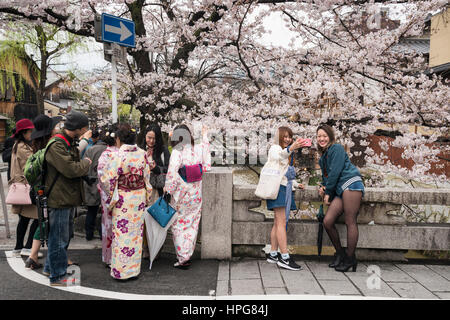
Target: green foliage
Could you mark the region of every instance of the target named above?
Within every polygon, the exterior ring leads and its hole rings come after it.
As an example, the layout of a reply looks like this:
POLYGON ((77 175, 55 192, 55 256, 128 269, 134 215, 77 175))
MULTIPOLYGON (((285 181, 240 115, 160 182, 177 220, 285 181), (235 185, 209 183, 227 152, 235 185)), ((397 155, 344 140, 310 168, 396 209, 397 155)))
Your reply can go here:
POLYGON ((139 123, 140 113, 137 109, 133 108, 132 110, 132 106, 128 104, 119 104, 118 107, 118 114, 119 122, 126 122, 131 124, 132 125, 138 124, 139 123))
POLYGON ((320 184, 321 180, 321 176, 319 175, 314 175, 310 177, 308 183, 309 186, 318 186, 320 184))
POLYGON ((37 66, 27 54, 23 43, 11 40, 5 40, 0 42, 0 91, 3 95, 11 86, 17 101, 20 101, 24 95, 25 87, 24 85, 26 82, 21 75, 30 74, 31 78, 35 75, 39 76, 40 72, 37 66))
MULTIPOLYGON (((9 86, 12 86, 16 100, 22 100, 25 90, 24 86, 25 82, 20 79, 17 79, 17 75, 21 75, 30 74, 33 87, 37 88, 41 80, 41 72, 38 66, 33 60, 38 61, 44 59, 44 68, 48 69, 50 65, 56 61, 63 53, 74 54, 78 53, 80 49, 87 47, 86 43, 78 36, 62 30, 57 26, 47 24, 37 25, 15 22, 10 23, 3 35, 8 40, 0 41, 0 89, 3 94, 9 86), (31 57, 26 53, 30 52, 31 57)), ((68 75, 71 80, 75 77, 73 72, 68 75)))
POLYGON ((421 251, 421 252, 423 255, 432 259, 445 260, 446 260, 450 259, 450 251, 440 250, 424 250, 426 251, 421 251))
POLYGON ((16 125, 15 121, 6 114, 3 114, 1 115, 7 118, 5 132, 5 137, 8 137, 12 135, 12 130, 15 126, 16 125))

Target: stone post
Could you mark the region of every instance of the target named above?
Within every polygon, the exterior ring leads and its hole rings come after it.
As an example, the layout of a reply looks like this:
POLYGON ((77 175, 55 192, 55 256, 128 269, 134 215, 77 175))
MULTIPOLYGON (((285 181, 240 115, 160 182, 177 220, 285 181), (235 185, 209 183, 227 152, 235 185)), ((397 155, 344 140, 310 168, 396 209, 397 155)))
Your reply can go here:
POLYGON ((232 255, 232 238, 233 182, 232 169, 219 167, 213 167, 211 171, 207 172, 203 175, 202 190, 202 198, 201 243, 201 259, 231 259, 232 255))

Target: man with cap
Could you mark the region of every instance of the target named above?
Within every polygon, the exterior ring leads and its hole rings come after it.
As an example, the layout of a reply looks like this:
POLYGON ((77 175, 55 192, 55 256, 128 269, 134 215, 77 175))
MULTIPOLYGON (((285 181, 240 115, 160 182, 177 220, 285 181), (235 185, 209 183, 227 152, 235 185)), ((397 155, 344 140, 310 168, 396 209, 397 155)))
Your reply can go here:
POLYGON ((47 173, 45 179, 45 191, 48 192, 51 187, 51 192, 48 196, 49 218, 49 224, 48 251, 46 265, 44 270, 50 270, 50 286, 67 286, 67 248, 70 237, 70 214, 72 209, 82 204, 84 200, 84 191, 81 177, 87 174, 92 161, 88 158, 81 159, 77 144, 79 137, 83 135, 88 129, 89 121, 86 115, 80 112, 72 111, 66 115, 66 120, 63 128, 60 133, 60 138, 49 147, 46 153, 47 173))
MULTIPOLYGON (((35 153, 40 150, 46 147, 47 144, 51 137, 56 133, 57 129, 55 128, 62 120, 62 116, 56 116, 51 118, 46 115, 42 114, 36 117, 33 121, 34 129, 31 134, 33 153, 35 153)), ((31 249, 31 253, 25 262, 25 268, 34 270, 42 267, 42 264, 39 263, 38 258, 42 257, 42 253, 38 252, 41 246, 40 235, 40 228, 37 229, 34 235, 33 242, 31 249)))

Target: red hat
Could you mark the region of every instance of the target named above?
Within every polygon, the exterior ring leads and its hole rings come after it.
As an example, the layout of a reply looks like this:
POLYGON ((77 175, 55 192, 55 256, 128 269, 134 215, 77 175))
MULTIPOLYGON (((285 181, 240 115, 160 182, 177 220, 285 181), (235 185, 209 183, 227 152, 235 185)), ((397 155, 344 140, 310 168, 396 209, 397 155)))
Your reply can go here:
POLYGON ((13 137, 19 133, 20 131, 29 129, 33 129, 34 127, 33 122, 30 120, 25 118, 20 120, 16 123, 16 131, 13 137))

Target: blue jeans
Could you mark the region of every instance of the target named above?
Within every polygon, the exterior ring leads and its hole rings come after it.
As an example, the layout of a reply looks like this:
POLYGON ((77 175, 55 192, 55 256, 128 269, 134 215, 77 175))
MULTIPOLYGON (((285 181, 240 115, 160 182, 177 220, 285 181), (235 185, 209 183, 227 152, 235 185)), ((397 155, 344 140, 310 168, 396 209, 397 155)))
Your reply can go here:
POLYGON ((67 248, 70 238, 69 226, 70 228, 70 216, 72 208, 57 209, 49 208, 49 226, 48 247, 48 251, 44 271, 49 272, 50 274, 50 283, 56 282, 62 278, 63 278, 66 273, 67 267, 67 248))

